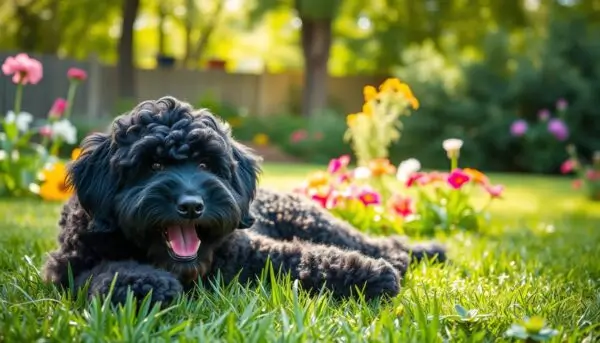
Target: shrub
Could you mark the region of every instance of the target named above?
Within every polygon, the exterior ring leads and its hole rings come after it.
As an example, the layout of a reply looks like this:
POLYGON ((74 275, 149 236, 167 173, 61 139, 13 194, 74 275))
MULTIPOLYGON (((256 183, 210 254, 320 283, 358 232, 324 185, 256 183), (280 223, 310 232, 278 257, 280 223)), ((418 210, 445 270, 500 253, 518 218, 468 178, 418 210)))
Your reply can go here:
POLYGON ((557 19, 550 22, 545 38, 529 34, 511 38, 506 32, 500 31, 488 35, 482 45, 481 59, 473 60, 454 53, 452 47, 441 46, 438 50, 428 45, 407 49, 404 58, 405 68, 399 68, 395 73, 410 84, 421 103, 419 114, 405 119, 404 126, 408 128, 402 139, 391 147, 390 156, 394 159, 402 159, 411 154, 432 168, 440 168, 438 142, 447 137, 458 137, 466 142, 463 157, 465 163, 487 170, 554 173, 559 171, 561 162, 567 157, 563 145, 553 141, 547 146, 511 136, 510 127, 516 117, 535 124, 540 110, 553 107, 557 99, 565 99, 569 104, 568 114, 563 119, 570 132, 569 142, 574 144, 582 155, 589 158, 594 150, 600 150, 600 138, 596 129, 600 124, 600 116, 595 95, 600 93, 600 71, 595 62, 600 59, 600 48, 596 42, 600 28, 576 19, 565 21, 557 19), (522 39, 520 46, 513 45, 515 38, 522 39))

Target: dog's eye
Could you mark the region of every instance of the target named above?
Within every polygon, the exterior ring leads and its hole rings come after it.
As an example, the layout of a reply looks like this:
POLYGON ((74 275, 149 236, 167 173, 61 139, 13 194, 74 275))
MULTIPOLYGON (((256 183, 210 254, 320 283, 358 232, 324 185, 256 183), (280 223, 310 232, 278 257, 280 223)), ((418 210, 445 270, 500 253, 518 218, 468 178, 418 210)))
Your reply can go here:
POLYGON ((206 164, 204 163, 200 163, 198 166, 199 169, 203 170, 207 170, 208 168, 206 164))
POLYGON ((164 168, 162 164, 157 162, 152 164, 152 170, 157 171, 159 171, 163 169, 164 168))

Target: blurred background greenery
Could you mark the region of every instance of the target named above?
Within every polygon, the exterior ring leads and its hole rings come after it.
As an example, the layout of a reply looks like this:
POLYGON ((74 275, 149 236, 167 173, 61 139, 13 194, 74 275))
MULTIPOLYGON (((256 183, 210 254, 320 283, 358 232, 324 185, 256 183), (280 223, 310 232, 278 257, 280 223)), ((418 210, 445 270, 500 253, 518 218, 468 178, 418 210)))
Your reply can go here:
MULTIPOLYGON (((390 149, 392 162, 415 156, 428 168, 446 167, 440 142, 449 137, 461 138, 466 143, 461 156, 462 164, 489 171, 556 173, 567 156, 565 146, 572 142, 588 160, 600 146, 600 110, 598 104, 600 87, 600 0, 426 0, 375 0, 368 2, 357 0, 262 0, 107 0, 103 1, 13 0, 0 3, 0 51, 21 51, 84 61, 94 56, 103 64, 118 66, 119 102, 112 114, 121 114, 146 95, 137 93, 131 74, 139 70, 162 68, 187 69, 221 69, 228 73, 271 74, 296 72, 304 75, 299 96, 278 113, 251 113, 210 92, 201 92, 192 102, 195 106, 207 107, 230 122, 237 138, 262 149, 274 148, 289 161, 322 163, 342 154, 351 153, 349 145, 343 143, 347 110, 326 94, 323 76, 338 77, 369 75, 382 78, 393 75, 408 83, 421 103, 420 109, 404 121, 403 138, 390 149), (511 136, 510 126, 516 119, 525 119, 533 126, 538 120, 538 113, 545 109, 553 111, 559 98, 569 103, 563 118, 571 133, 565 142, 550 137, 527 138, 511 136)), ((73 118, 82 136, 93 130, 102 130, 112 117, 106 116, 91 119, 82 115, 73 118)), ((9 106, 10 96, 1 96, 0 101, 9 106)))

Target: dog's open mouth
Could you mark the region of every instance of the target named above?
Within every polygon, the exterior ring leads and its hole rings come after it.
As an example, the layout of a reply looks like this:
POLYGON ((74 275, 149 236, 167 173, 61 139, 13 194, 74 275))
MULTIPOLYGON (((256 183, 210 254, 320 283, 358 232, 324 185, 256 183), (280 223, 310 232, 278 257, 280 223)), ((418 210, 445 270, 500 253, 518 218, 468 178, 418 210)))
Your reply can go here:
POLYGON ((197 234, 195 225, 191 223, 187 224, 178 224, 167 227, 164 232, 164 235, 169 252, 173 259, 183 261, 187 261, 195 259, 199 248, 201 244, 201 241, 197 234))

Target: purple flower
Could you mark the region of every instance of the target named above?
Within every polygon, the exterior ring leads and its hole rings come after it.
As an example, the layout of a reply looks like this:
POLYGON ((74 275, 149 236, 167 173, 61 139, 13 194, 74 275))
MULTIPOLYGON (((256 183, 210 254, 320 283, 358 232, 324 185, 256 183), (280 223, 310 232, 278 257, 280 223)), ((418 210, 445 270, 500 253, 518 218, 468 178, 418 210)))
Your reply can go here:
POLYGON ((562 141, 566 140, 568 138, 569 134, 569 130, 567 126, 562 120, 557 118, 552 118, 548 123, 548 127, 547 125, 548 130, 557 140, 562 141))
POLYGON ((568 106, 568 102, 563 98, 559 98, 556 103, 556 108, 560 111, 564 111, 568 106))
POLYGON ((543 109, 538 112, 538 118, 540 121, 544 121, 544 122, 548 120, 550 116, 550 111, 547 109, 543 109))
POLYGON ((522 136, 526 133, 528 129, 528 125, 526 121, 522 119, 520 119, 513 122, 510 128, 510 131, 513 136, 518 137, 522 136))

